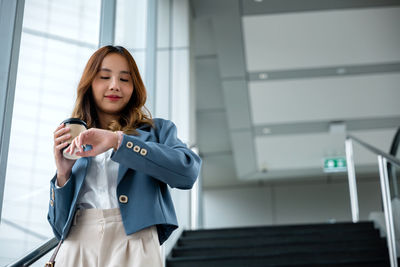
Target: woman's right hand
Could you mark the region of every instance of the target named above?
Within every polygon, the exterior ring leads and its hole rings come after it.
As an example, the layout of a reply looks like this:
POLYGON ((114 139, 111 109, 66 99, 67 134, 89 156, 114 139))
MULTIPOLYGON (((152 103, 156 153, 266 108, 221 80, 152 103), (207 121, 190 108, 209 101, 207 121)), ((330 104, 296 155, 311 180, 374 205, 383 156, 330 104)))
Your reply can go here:
POLYGON ((66 141, 70 139, 71 135, 69 133, 71 128, 67 127, 66 128, 64 123, 63 123, 57 127, 54 133, 54 153, 57 171, 57 183, 60 187, 64 185, 68 180, 71 173, 72 167, 76 160, 65 159, 61 151, 69 145, 66 141))

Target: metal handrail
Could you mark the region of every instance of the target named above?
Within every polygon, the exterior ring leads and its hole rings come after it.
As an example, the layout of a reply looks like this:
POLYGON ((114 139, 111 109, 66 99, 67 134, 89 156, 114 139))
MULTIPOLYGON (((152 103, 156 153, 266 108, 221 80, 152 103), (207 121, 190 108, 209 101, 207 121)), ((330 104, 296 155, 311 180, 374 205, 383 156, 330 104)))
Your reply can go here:
MULTIPOLYGON (((389 182, 392 182, 393 188, 393 192, 394 196, 392 197, 399 197, 399 187, 396 171, 396 170, 389 162, 388 167, 389 182)), ((390 148, 390 152, 389 154, 394 156, 394 158, 397 154, 400 142, 400 127, 399 127, 396 132, 394 136, 393 141, 390 148)))
POLYGON ((26 255, 12 263, 6 266, 9 267, 21 267, 29 266, 41 258, 57 246, 58 242, 57 238, 52 238, 41 245, 37 248, 26 254, 26 255))
POLYGON ((348 175, 349 183, 352 217, 353 222, 355 223, 359 221, 359 207, 358 202, 356 180, 354 162, 353 146, 352 142, 353 140, 367 149, 377 155, 378 165, 379 163, 379 169, 381 188, 384 210, 387 238, 387 242, 389 253, 390 262, 392 267, 397 267, 398 265, 396 251, 394 228, 394 222, 393 218, 391 200, 387 166, 389 162, 400 167, 400 160, 374 147, 351 135, 347 135, 345 143, 348 175))
POLYGON ((400 159, 397 158, 385 152, 370 145, 365 142, 354 136, 349 134, 348 136, 347 134, 347 139, 351 139, 355 141, 363 146, 372 152, 378 155, 380 155, 384 157, 390 162, 396 165, 400 166, 400 159))

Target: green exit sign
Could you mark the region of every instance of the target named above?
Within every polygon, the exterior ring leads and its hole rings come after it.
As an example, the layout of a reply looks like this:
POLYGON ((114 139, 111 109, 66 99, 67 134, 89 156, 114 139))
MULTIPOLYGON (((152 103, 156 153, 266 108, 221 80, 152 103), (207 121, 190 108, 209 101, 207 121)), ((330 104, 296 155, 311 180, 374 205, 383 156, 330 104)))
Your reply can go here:
POLYGON ((346 158, 344 157, 330 157, 328 158, 324 158, 324 172, 328 173, 333 172, 346 172, 347 170, 346 158))

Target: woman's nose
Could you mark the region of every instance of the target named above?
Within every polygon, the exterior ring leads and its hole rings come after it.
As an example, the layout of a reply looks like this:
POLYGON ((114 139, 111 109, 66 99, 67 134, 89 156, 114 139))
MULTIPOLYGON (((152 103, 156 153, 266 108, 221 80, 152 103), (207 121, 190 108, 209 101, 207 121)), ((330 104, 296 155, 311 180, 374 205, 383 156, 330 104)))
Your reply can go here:
POLYGON ((113 90, 117 90, 121 89, 119 87, 119 82, 118 78, 114 77, 111 77, 110 85, 110 89, 113 90))

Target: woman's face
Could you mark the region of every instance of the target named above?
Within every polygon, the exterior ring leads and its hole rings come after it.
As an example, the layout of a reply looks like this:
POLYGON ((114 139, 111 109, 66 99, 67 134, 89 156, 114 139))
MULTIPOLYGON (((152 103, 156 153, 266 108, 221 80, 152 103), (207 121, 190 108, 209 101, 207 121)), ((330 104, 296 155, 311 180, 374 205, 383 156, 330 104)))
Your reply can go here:
POLYGON ((119 114, 129 101, 133 92, 133 82, 130 73, 127 60, 121 54, 111 53, 106 56, 102 61, 100 69, 92 83, 92 91, 98 114, 99 113, 113 115, 119 115, 119 114))

